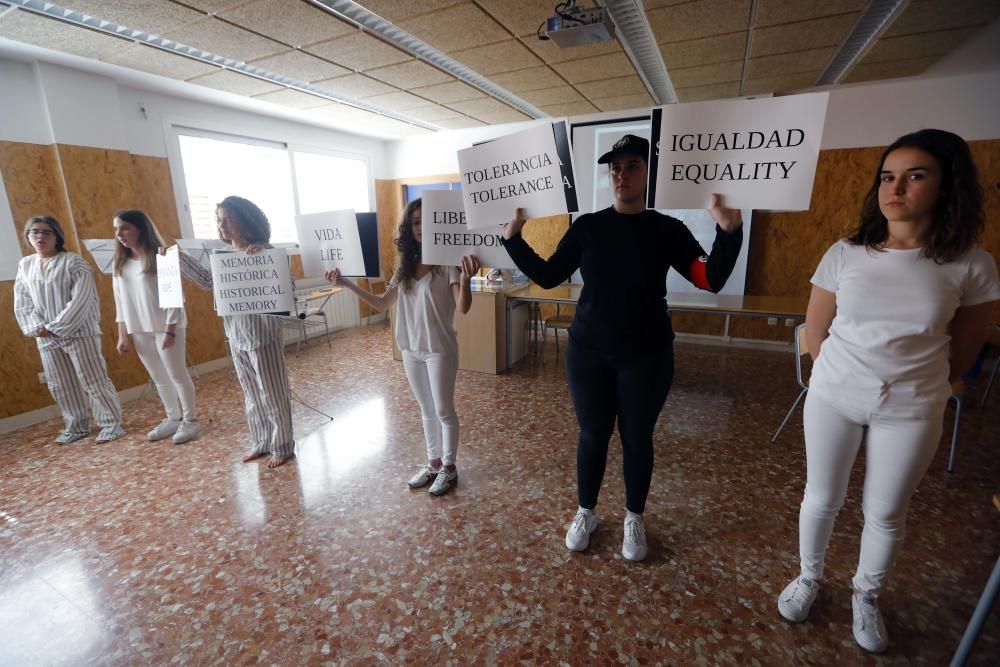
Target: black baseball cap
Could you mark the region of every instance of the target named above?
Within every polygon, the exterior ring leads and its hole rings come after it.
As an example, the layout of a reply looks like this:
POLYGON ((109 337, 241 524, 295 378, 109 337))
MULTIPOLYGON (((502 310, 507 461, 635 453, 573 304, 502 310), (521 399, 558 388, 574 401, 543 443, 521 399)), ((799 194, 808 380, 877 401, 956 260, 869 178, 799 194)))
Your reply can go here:
POLYGON ((631 134, 626 134, 614 144, 612 150, 602 155, 598 160, 598 164, 607 164, 619 157, 625 155, 636 155, 647 161, 649 158, 649 144, 648 140, 631 134))

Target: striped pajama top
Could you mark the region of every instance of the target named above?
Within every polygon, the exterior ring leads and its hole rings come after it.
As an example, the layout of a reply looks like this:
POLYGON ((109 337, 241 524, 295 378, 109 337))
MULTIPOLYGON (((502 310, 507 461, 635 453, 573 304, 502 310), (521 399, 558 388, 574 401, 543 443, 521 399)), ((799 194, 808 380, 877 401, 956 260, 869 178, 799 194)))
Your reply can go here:
POLYGON ((55 337, 37 337, 40 348, 57 344, 56 338, 69 338, 101 335, 99 300, 90 266, 82 257, 74 253, 64 251, 56 254, 49 262, 45 272, 41 267, 41 257, 36 254, 24 257, 19 262, 14 291, 14 306, 15 316, 22 331, 26 336, 36 336, 38 331, 44 327, 53 333, 55 337))

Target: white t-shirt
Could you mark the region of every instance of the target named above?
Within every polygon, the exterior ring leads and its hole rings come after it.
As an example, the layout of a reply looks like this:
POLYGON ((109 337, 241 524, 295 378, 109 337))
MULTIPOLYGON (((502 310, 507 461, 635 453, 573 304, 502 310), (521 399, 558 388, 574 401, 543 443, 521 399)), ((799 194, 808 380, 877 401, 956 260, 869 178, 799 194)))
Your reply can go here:
POLYGON ((432 270, 420 280, 411 280, 407 291, 393 279, 391 285, 398 285, 395 332, 398 346, 403 351, 434 353, 458 352, 457 334, 454 328, 454 317, 456 306, 451 285, 461 281, 460 271, 455 267, 450 267, 443 271, 432 270))
POLYGON ((183 308, 161 309, 159 305, 157 278, 156 273, 143 273, 143 261, 129 258, 122 266, 119 275, 113 277, 113 289, 116 308, 116 322, 124 322, 129 334, 165 332, 167 324, 176 324, 178 329, 186 327, 186 318, 183 308))
POLYGON ((949 326, 957 308, 1000 299, 1000 285, 995 261, 987 251, 976 246, 953 262, 939 264, 923 255, 922 249, 874 251, 841 239, 826 252, 810 282, 836 295, 836 314, 811 375, 809 388, 835 404, 864 407, 873 413, 901 417, 922 417, 943 405, 952 392, 949 383, 949 326))

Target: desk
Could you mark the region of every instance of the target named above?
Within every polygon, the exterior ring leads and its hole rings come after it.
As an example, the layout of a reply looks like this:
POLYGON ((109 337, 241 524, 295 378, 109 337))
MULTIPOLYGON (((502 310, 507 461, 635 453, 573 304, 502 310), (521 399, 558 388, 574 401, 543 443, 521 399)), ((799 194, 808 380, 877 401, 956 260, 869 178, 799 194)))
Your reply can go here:
MULTIPOLYGON (((808 298, 786 297, 769 297, 730 295, 719 295, 705 292, 668 295, 668 311, 720 314, 726 316, 725 335, 729 336, 730 316, 773 317, 804 320, 808 302, 808 298)), ((510 369, 512 361, 512 316, 514 309, 532 302, 576 305, 583 285, 567 284, 548 289, 532 284, 507 293, 506 369, 510 369)))

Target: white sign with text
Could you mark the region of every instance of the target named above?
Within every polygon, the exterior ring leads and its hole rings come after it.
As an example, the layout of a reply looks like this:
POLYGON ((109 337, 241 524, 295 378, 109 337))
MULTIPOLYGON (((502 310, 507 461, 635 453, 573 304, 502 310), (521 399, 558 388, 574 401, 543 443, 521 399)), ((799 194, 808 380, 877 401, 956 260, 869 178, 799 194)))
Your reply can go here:
POLYGON ((468 228, 463 203, 462 193, 458 191, 425 191, 422 196, 421 218, 422 222, 422 262, 429 265, 460 266, 461 258, 466 255, 475 255, 482 266, 495 268, 516 266, 501 244, 499 227, 489 230, 474 231, 468 228))
POLYGON ((322 276, 327 272, 339 268, 343 276, 365 276, 365 266, 357 219, 353 209, 299 215, 295 218, 303 269, 305 277, 322 276))
POLYGON ((261 250, 251 255, 241 251, 220 251, 211 255, 214 294, 217 312, 221 316, 262 313, 291 312, 295 310, 294 297, 286 248, 261 250))
POLYGON ((180 263, 179 247, 175 245, 167 248, 165 255, 156 255, 158 295, 160 308, 183 308, 183 296, 180 263))

